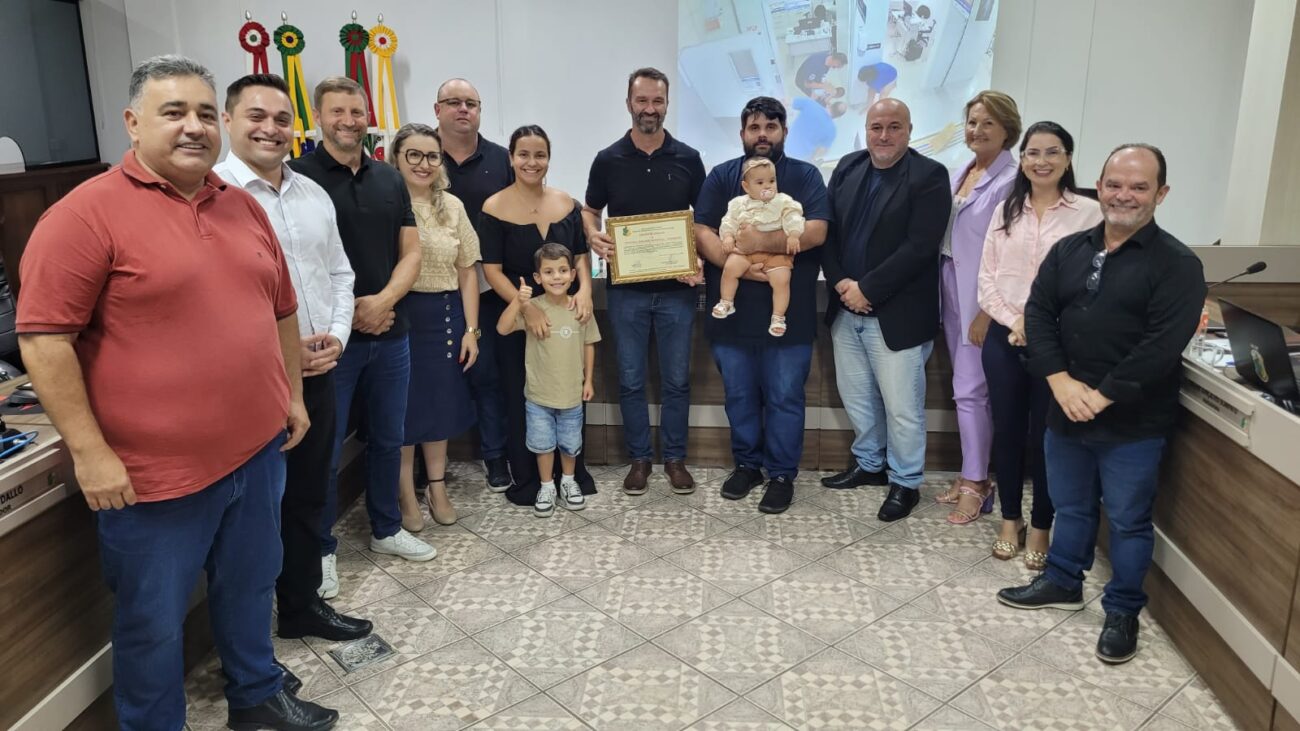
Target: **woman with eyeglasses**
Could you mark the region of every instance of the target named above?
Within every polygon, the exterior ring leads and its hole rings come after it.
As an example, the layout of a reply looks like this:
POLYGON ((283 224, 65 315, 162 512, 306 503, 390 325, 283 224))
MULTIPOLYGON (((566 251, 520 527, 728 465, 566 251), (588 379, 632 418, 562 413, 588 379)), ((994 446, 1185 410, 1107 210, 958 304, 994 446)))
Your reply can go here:
POLYGON ((446 492, 447 441, 475 424, 476 414, 466 374, 478 357, 479 315, 478 279, 474 265, 480 258, 479 239, 461 201, 447 191, 449 183, 442 164, 442 147, 437 131, 423 123, 404 124, 391 143, 391 161, 401 173, 409 191, 421 246, 421 272, 405 301, 410 322, 411 375, 402 452, 399 491, 403 527, 410 532, 422 531, 424 524, 414 486, 414 464, 416 445, 421 448, 428 480, 424 497, 433 520, 445 526, 456 522, 457 514, 446 492))
POLYGON ((1019 546, 1025 545, 1025 567, 1040 572, 1045 566, 1054 512, 1048 493, 1043 448, 1046 413, 1052 395, 1045 380, 1032 378, 1025 367, 1025 337, 1024 310, 1036 272, 1053 245, 1063 236, 1098 225, 1102 219, 1098 202, 1078 194, 1071 163, 1074 144, 1072 136, 1058 124, 1044 120, 1029 127, 1020 146, 1020 163, 1008 198, 995 212, 985 239, 978 279, 980 308, 992 318, 982 352, 994 424, 993 466, 996 473, 1003 521, 991 555, 1004 561, 1016 557, 1019 546), (1029 534, 1022 518, 1024 468, 1027 455, 1032 468, 1033 498, 1029 534))

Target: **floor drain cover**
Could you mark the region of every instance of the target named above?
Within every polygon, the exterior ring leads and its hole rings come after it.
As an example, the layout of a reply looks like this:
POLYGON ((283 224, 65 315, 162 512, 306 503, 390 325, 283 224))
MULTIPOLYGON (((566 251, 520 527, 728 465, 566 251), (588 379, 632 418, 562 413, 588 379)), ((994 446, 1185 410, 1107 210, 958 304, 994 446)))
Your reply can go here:
POLYGON ((329 651, 334 660, 350 674, 361 668, 381 661, 395 654, 393 648, 376 633, 338 647, 329 651))

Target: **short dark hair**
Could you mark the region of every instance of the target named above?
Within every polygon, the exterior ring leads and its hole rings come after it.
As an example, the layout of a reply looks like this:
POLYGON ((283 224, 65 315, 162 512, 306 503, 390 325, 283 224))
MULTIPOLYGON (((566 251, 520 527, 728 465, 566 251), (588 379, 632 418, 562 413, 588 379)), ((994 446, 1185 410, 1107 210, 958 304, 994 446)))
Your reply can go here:
POLYGON ((846 54, 841 52, 835 52, 828 57, 828 60, 834 61, 838 63, 842 66, 847 64, 848 58, 846 54))
POLYGON ((518 140, 525 137, 535 136, 545 140, 548 156, 551 151, 551 144, 548 136, 544 129, 537 125, 523 125, 515 130, 511 135, 509 139, 508 150, 511 155, 515 152, 518 140))
POLYGON ((742 131, 752 116, 762 115, 769 119, 778 121, 782 127, 786 127, 787 114, 784 105, 777 99, 765 96, 760 96, 752 99, 747 103, 740 114, 741 126, 742 131))
POLYGON ((273 74, 248 74, 236 80, 229 85, 226 90, 225 109, 227 113, 232 113, 245 89, 252 87, 267 87, 275 89, 289 96, 289 88, 286 82, 281 76, 273 74))
POLYGON ((539 247, 534 254, 534 272, 540 272, 543 260, 555 260, 564 259, 570 268, 574 268, 574 256, 570 249, 563 245, 558 243, 550 242, 552 243, 546 243, 539 247))
POLYGON ((316 86, 313 93, 313 109, 320 110, 325 95, 329 93, 344 93, 350 95, 359 95, 365 104, 367 100, 364 91, 360 84, 351 78, 344 76, 332 76, 322 79, 316 86))
POLYGON ((634 71, 629 75, 628 82, 628 90, 627 95, 630 100, 631 97, 633 84, 637 78, 646 78, 663 83, 665 88, 665 94, 666 96, 670 85, 668 77, 661 71, 652 67, 643 67, 634 71))
POLYGON ((1102 177, 1104 178, 1106 168, 1112 158, 1119 152, 1129 149, 1139 149, 1151 152, 1155 157, 1158 163, 1157 182, 1159 187, 1165 187, 1167 179, 1167 168, 1165 156, 1159 148, 1152 144, 1140 142, 1122 144, 1113 149, 1103 165, 1102 172, 1102 177))

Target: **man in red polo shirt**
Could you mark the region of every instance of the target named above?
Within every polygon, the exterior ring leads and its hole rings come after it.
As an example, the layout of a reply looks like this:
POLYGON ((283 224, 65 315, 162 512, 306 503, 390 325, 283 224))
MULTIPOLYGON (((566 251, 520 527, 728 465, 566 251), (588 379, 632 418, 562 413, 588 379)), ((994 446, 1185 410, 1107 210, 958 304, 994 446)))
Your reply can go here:
POLYGON ((176 55, 149 59, 134 70, 125 120, 132 145, 119 166, 81 185, 45 212, 24 253, 17 327, 23 356, 43 403, 72 453, 78 482, 91 509, 96 511, 104 576, 116 599, 113 633, 114 693, 120 728, 175 731, 185 724, 181 626, 200 570, 206 570, 211 621, 226 678, 231 728, 328 729, 339 715, 286 692, 271 650, 271 599, 282 556, 278 525, 285 475, 284 451, 298 444, 309 425, 302 399, 296 298, 282 252, 262 208, 245 192, 210 173, 222 147, 213 77, 204 67, 176 55))

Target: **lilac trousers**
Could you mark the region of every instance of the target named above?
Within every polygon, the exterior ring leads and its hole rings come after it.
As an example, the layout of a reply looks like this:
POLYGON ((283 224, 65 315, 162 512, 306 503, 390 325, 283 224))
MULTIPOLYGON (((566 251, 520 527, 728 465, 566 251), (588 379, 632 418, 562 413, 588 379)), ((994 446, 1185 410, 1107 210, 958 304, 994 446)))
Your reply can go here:
POLYGON ((959 308, 955 265, 950 258, 943 256, 941 278, 942 320, 945 339, 952 362, 954 395, 962 454, 961 476, 974 482, 987 479, 993 435, 992 415, 982 361, 981 348, 969 343, 962 344, 962 319, 959 308))

